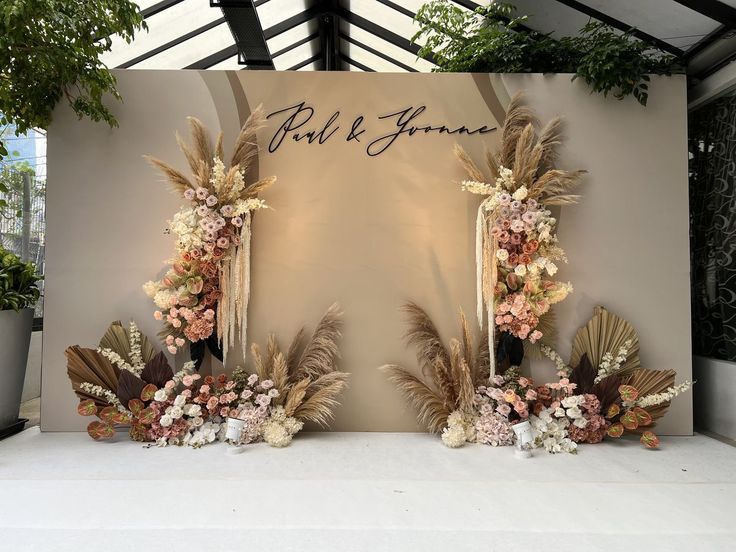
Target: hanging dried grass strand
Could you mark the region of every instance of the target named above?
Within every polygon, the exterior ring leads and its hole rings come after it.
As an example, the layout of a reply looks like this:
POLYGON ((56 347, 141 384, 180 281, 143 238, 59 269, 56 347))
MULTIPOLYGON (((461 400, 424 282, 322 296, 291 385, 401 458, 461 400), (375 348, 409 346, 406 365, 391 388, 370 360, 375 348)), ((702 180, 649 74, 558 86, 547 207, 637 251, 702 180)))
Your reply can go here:
POLYGON ((251 244, 251 221, 252 217, 250 211, 244 215, 244 222, 241 232, 241 244, 239 248, 240 270, 240 285, 238 288, 238 299, 239 303, 238 318, 240 329, 240 339, 244 354, 247 346, 247 329, 248 323, 247 316, 250 293, 250 282, 251 244))

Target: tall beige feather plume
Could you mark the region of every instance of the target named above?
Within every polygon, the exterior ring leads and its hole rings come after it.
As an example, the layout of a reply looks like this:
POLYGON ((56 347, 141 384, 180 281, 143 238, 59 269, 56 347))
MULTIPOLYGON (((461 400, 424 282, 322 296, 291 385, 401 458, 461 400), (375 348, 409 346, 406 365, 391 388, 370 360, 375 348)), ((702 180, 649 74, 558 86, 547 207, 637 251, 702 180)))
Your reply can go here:
POLYGON ((167 163, 151 156, 144 155, 144 158, 151 164, 160 170, 168 180, 172 190, 182 195, 188 189, 196 187, 180 172, 167 163))
POLYGON ((467 152, 459 144, 455 144, 454 151, 456 156, 472 181, 485 182, 486 179, 482 172, 472 160, 467 152))
POLYGON ((214 156, 211 138, 208 131, 199 119, 192 117, 188 117, 195 152, 199 159, 203 160, 207 166, 208 172, 211 168, 214 156))
POLYGON ((262 105, 259 105, 250 115, 243 126, 236 140, 230 164, 232 166, 239 165, 244 171, 248 168, 252 160, 258 156, 257 131, 265 125, 266 121, 263 110, 262 105))
POLYGON ((334 363, 339 354, 337 342, 341 336, 342 320, 342 314, 337 304, 333 304, 320 321, 304 350, 299 361, 297 372, 299 378, 306 377, 316 378, 334 369, 334 363))
POLYGON ((396 385, 399 390, 418 412, 418 421, 432 433, 439 433, 446 425, 448 416, 451 412, 442 397, 411 373, 395 365, 385 365, 378 368, 388 375, 389 380, 396 385))

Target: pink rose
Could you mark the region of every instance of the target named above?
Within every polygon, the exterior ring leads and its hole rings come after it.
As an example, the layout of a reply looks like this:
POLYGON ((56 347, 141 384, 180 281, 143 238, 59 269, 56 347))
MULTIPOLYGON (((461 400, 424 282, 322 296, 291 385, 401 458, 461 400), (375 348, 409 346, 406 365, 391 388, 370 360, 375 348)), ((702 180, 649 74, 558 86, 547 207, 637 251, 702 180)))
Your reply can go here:
POLYGON ((165 383, 165 389, 173 389, 175 385, 175 382, 172 380, 170 380, 165 383))
POLYGON ((169 345, 167 348, 168 352, 174 355, 177 353, 177 349, 174 345, 169 345))
POLYGON ((174 336, 172 335, 168 335, 165 340, 166 344, 169 345, 169 346, 174 344, 174 336))
POLYGON ((194 381, 191 375, 187 375, 182 378, 182 383, 186 386, 188 387, 192 385, 194 381))
POLYGON ((210 392, 210 386, 206 384, 201 386, 199 392, 205 394, 210 392))
POLYGON ((160 311, 155 311, 154 314, 154 318, 159 321, 161 321, 163 318, 163 313, 160 311))
POLYGON ((213 410, 217 407, 218 403, 218 398, 213 396, 209 398, 207 402, 207 406, 208 410, 213 410))
MULTIPOLYGON (((182 347, 185 345, 186 341, 182 338, 176 338, 175 341, 176 346, 178 347, 182 347)), ((181 323, 178 319, 177 322, 179 322, 179 325, 181 325, 181 323)))

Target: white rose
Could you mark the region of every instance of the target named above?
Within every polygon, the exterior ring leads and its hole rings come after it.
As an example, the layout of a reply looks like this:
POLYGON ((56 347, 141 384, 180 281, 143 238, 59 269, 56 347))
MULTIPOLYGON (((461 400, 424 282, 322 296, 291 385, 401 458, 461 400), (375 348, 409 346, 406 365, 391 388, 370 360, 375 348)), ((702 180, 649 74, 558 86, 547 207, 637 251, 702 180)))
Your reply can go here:
POLYGON ((505 261, 508 259, 509 255, 508 251, 505 249, 498 249, 496 253, 497 258, 501 261, 505 261))
POLYGON ((182 408, 178 406, 174 406, 171 410, 170 415, 173 419, 178 419, 182 417, 183 413, 183 412, 182 408))
POLYGON ((515 267, 514 271, 518 276, 522 277, 526 275, 527 271, 527 269, 525 265, 520 264, 515 267))
POLYGON ((575 419, 573 423, 576 427, 581 428, 581 429, 586 427, 589 421, 582 417, 578 417, 580 418, 575 419))
POLYGON ((174 406, 178 407, 182 407, 186 404, 186 399, 183 395, 179 395, 175 398, 174 402, 174 406))
POLYGON ((528 190, 525 186, 521 186, 514 192, 512 196, 514 200, 518 200, 520 201, 526 198, 528 194, 528 190))
POLYGON ((554 413, 556 417, 561 418, 565 416, 565 409, 558 407, 555 411, 555 413, 554 413))
POLYGON ((582 412, 578 406, 575 406, 566 410, 568 411, 566 411, 568 417, 572 419, 576 419, 582 417, 582 412))
POLYGON ((197 416, 193 418, 191 422, 193 426, 198 428, 202 426, 204 422, 203 418, 201 416, 197 416))
POLYGON ((168 392, 164 389, 160 389, 155 392, 154 396, 154 400, 160 402, 167 400, 168 396, 168 392))
POLYGON ((168 427, 172 425, 173 421, 172 417, 170 415, 166 414, 166 415, 162 416, 159 423, 163 427, 168 427))
POLYGON ((201 406, 196 404, 189 404, 184 407, 184 411, 185 415, 192 417, 196 417, 200 416, 201 412, 201 406))
POLYGON ((556 273, 558 269, 556 265, 552 262, 551 261, 546 263, 546 269, 549 275, 552 276, 556 273))

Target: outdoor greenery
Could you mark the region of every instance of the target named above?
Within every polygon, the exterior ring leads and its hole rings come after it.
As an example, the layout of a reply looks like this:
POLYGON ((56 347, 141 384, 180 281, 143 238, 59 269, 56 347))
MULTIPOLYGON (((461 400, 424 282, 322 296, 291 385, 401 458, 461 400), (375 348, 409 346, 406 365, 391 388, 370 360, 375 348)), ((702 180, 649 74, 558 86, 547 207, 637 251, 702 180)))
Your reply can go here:
MULTIPOLYGON (((95 121, 104 121, 113 126, 117 124, 115 118, 103 101, 105 94, 120 99, 114 77, 99 59, 100 55, 111 49, 111 36, 116 34, 129 43, 137 30, 146 27, 137 4, 127 0, 3 0, 0 4, 0 128, 14 123, 16 135, 21 135, 33 127, 46 129, 51 120, 53 107, 64 98, 80 118, 86 116, 95 121)), ((6 146, 0 137, 0 158, 9 155, 6 146)))
POLYGON ((42 278, 36 274, 36 266, 32 263, 25 263, 19 257, 0 246, 0 310, 13 310, 18 311, 25 308, 32 307, 38 300, 41 294, 37 284, 42 278))
POLYGON ((425 42, 419 52, 420 57, 431 58, 439 66, 435 71, 452 72, 534 73, 574 73, 573 80, 581 77, 596 93, 611 94, 619 100, 632 94, 643 106, 647 103, 649 74, 667 74, 680 71, 675 58, 632 36, 631 31, 622 33, 605 24, 592 22, 583 27, 578 36, 556 38, 523 27, 528 16, 515 16, 516 9, 512 4, 499 2, 471 11, 465 10, 445 0, 433 0, 420 8, 415 18, 421 27, 412 40, 424 38, 425 42))
POLYGON ((35 180, 35 171, 27 161, 17 161, 13 163, 0 164, 0 218, 21 217, 22 203, 23 181, 25 174, 30 176, 34 184, 31 189, 31 193, 35 196, 45 194, 44 185, 38 186, 35 180))

